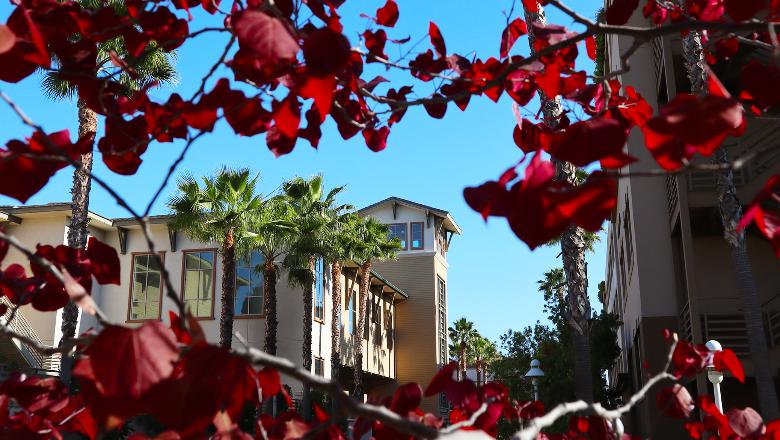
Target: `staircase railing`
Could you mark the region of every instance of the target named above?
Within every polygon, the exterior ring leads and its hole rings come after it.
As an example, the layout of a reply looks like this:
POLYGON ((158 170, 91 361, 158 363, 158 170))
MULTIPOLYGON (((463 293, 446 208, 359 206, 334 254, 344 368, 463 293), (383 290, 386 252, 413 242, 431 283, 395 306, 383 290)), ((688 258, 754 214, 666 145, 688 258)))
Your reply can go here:
MULTIPOLYGON (((20 352, 29 364, 31 368, 37 372, 50 373, 58 373, 60 365, 60 354, 49 356, 42 354, 33 347, 25 342, 13 338, 13 343, 19 348, 20 352)), ((5 304, 9 309, 8 316, 0 317, 0 321, 3 325, 7 325, 10 330, 27 338, 40 346, 47 346, 38 336, 30 323, 21 313, 17 312, 9 323, 10 311, 14 306, 6 297, 0 297, 0 303, 5 304)))

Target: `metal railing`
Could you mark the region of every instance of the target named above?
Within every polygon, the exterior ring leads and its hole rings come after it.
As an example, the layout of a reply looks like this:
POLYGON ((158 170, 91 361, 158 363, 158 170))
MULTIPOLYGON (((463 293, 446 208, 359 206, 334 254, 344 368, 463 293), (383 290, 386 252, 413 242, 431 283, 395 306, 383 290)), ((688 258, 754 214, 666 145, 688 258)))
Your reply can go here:
MULTIPOLYGON (((59 373, 61 355, 57 354, 51 356, 47 356, 40 353, 35 348, 24 342, 12 338, 13 344, 17 346, 21 354, 28 362, 32 370, 43 373, 59 373)), ((22 314, 18 312, 14 315, 13 319, 9 321, 11 313, 10 311, 14 306, 7 297, 0 297, 0 303, 5 304, 9 309, 8 316, 0 317, 2 324, 7 325, 10 330, 27 338, 40 346, 47 346, 38 336, 30 323, 22 314)))

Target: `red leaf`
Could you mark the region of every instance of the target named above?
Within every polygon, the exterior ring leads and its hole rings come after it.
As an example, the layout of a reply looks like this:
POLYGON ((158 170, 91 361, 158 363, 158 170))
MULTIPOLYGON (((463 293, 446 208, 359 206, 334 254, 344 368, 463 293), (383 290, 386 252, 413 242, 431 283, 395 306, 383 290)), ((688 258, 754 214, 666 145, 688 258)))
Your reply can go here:
POLYGON ((376 19, 377 23, 383 26, 392 27, 395 25, 399 17, 399 11, 396 2, 392 0, 388 0, 384 6, 376 10, 376 19))
POLYGON ((780 103, 780 90, 773 86, 780 81, 780 68, 772 64, 766 65, 754 60, 749 60, 742 69, 740 76, 740 83, 742 90, 740 94, 740 98, 749 102, 753 105, 758 107, 762 111, 770 108, 780 103))
POLYGON ((453 376, 458 367, 457 362, 451 362, 439 370, 431 380, 425 390, 424 395, 427 396, 431 396, 443 392, 444 388, 453 380, 453 376))
POLYGON ((5 53, 11 50, 14 46, 16 42, 16 37, 12 30, 8 26, 4 25, 0 25, 0 55, 5 53))
POLYGON ((300 48, 296 40, 282 21, 258 10, 242 10, 231 15, 231 25, 238 39, 240 47, 248 50, 258 57, 262 63, 274 63, 293 60, 300 48))
POLYGON ((303 45, 303 55, 308 69, 318 75, 329 75, 342 70, 347 64, 350 58, 351 53, 349 40, 342 34, 334 31, 328 28, 321 28, 315 30, 307 35, 303 45))
POLYGON ((706 366, 709 355, 709 350, 703 345, 693 345, 686 341, 678 341, 675 347, 672 358, 672 365, 673 373, 678 377, 691 377, 701 372, 706 366))
POLYGON ((743 409, 733 408, 726 412, 726 416, 728 419, 728 424, 731 428, 739 437, 744 439, 751 438, 758 434, 761 434, 764 427, 764 424, 761 416, 753 409, 749 407, 743 409))
POLYGON ((64 288, 70 299, 72 301, 81 309, 86 313, 92 315, 96 315, 96 305, 91 296, 82 285, 73 278, 66 269, 62 269, 62 273, 64 280, 64 288))
POLYGON ((696 152, 706 156, 711 155, 721 144, 725 138, 734 133, 743 124, 743 112, 741 107, 735 100, 709 94, 703 97, 686 94, 680 94, 660 110, 660 114, 647 121, 644 131, 646 146, 659 164, 665 169, 672 170, 683 167, 683 159, 690 159, 696 152))
POLYGON ((733 350, 729 349, 722 349, 724 350, 715 352, 713 359, 714 368, 719 371, 729 371, 738 380, 743 383, 745 379, 744 370, 742 365, 733 350))
POLYGON ((595 61, 597 57, 597 46, 596 42, 595 37, 591 36, 585 39, 585 41, 587 54, 590 59, 595 61))
POLYGON ((688 418, 695 407, 693 399, 686 388, 679 384, 675 384, 672 386, 664 388, 657 394, 656 399, 657 407, 667 416, 673 418, 688 418))
POLYGON ((432 102, 428 102, 424 103, 424 107, 427 113, 432 117, 438 119, 442 119, 446 113, 447 105, 447 101, 443 100, 444 96, 438 93, 436 93, 429 98, 434 99, 441 99, 441 101, 432 102))
POLYGON ((362 131, 366 144, 372 151, 377 152, 381 151, 385 149, 387 145, 387 138, 390 132, 390 128, 384 126, 377 129, 371 128, 367 128, 362 131))
POLYGON ((546 149, 549 145, 550 138, 548 129, 541 124, 537 125, 526 119, 522 119, 519 123, 515 125, 513 133, 513 138, 516 145, 525 153, 530 153, 542 149, 546 149))
POLYGON ((734 19, 738 21, 743 21, 748 20, 758 15, 758 13, 767 8, 768 4, 767 0, 725 0, 724 4, 726 12, 734 19))
POLYGON ((273 118, 275 123, 281 134, 290 139, 295 139, 300 122, 300 112, 299 103, 296 96, 292 94, 289 94, 281 103, 274 101, 273 106, 273 118))
POLYGON ((549 153, 558 159, 570 162, 579 167, 583 167, 593 162, 608 158, 621 156, 627 139, 628 134, 623 124, 616 120, 603 117, 598 117, 575 123, 561 132, 556 133, 548 149, 549 153))
POLYGON ((502 33, 500 52, 500 57, 503 58, 507 57, 509 52, 518 38, 527 33, 527 27, 525 22, 521 18, 516 18, 506 27, 502 33))
POLYGON ((86 253, 90 257, 92 272, 99 284, 120 284, 120 263, 118 255, 114 248, 93 237, 89 237, 86 253))
POLYGON ((390 409, 400 415, 406 417, 408 413, 416 410, 421 402, 422 398, 422 389, 417 383, 410 383, 398 387, 394 393, 390 409))
POLYGON ((440 58, 445 57, 447 52, 445 43, 442 35, 438 27, 432 20, 429 24, 429 34, 430 40, 437 54, 440 58))
POLYGON ((96 383, 104 396, 119 398, 123 396, 134 399, 138 399, 153 386, 169 376, 173 370, 173 363, 179 356, 176 348, 174 334, 159 321, 150 321, 137 328, 133 329, 116 326, 109 326, 99 333, 85 351, 88 358, 79 360, 73 374, 80 375, 85 379, 96 383), (91 376, 83 377, 84 371, 77 368, 80 363, 88 363, 91 368, 91 376))
POLYGON ((374 32, 367 30, 362 34, 364 39, 365 45, 369 52, 369 56, 367 58, 367 63, 377 62, 373 57, 378 57, 384 59, 388 58, 384 51, 387 39, 387 34, 382 28, 374 32))
POLYGON ((627 23, 631 16, 634 10, 636 10, 638 6, 638 0, 614 0, 610 6, 607 9, 605 13, 605 17, 608 24, 613 25, 623 25, 627 23))
POLYGON ((178 342, 187 345, 191 345, 192 339, 188 331, 184 327, 183 322, 179 316, 173 311, 169 311, 170 328, 173 332, 178 342))
POLYGON ((552 98, 559 95, 560 85, 561 80, 560 76, 560 72, 557 64, 548 64, 541 75, 536 75, 536 82, 538 86, 547 97, 552 98))
POLYGON ((269 149, 274 155, 276 157, 283 155, 288 154, 293 150, 297 140, 297 129, 296 132, 296 136, 292 137, 288 137, 282 133, 278 126, 274 125, 267 130, 266 135, 266 142, 269 149))
POLYGON ((282 389, 280 376, 277 370, 267 367, 257 372, 257 375, 263 395, 263 399, 266 400, 278 394, 282 389))
POLYGON ((336 83, 336 77, 332 75, 323 77, 311 76, 307 76, 303 83, 298 89, 300 96, 304 98, 313 98, 315 106, 320 116, 320 123, 323 122, 330 111, 333 99, 333 94, 336 83))

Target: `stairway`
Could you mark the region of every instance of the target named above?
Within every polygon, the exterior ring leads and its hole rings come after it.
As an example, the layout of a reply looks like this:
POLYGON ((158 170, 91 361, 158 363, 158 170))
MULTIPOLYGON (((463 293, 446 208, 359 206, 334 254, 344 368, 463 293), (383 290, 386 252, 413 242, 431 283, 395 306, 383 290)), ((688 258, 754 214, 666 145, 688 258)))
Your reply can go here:
MULTIPOLYGON (((38 375, 59 375, 60 354, 46 356, 40 353, 27 344, 12 338, 4 334, 0 334, 0 381, 4 380, 8 373, 15 370, 38 375)), ((0 297, 0 303, 8 306, 9 310, 4 316, 0 317, 0 323, 7 325, 13 331, 24 336, 40 345, 45 345, 37 335, 29 322, 22 313, 16 313, 13 319, 8 323, 13 305, 6 297, 0 297)))

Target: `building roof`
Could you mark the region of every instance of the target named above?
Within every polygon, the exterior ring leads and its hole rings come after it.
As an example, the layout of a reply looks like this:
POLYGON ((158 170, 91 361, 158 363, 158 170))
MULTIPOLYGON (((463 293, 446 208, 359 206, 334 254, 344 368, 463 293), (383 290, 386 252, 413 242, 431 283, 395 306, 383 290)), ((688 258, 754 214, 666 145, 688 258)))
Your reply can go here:
MULTIPOLYGON (((139 226, 138 223, 134 217, 128 217, 124 218, 117 218, 112 221, 113 226, 118 227, 139 226)), ((152 224, 168 224, 173 217, 172 215, 155 215, 148 217, 147 223, 152 224)))
POLYGON ((460 235, 462 231, 448 211, 428 205, 423 204, 399 197, 395 196, 392 196, 385 199, 362 208, 357 212, 363 214, 377 207, 388 204, 399 204, 425 211, 444 219, 444 226, 449 230, 460 235))
MULTIPOLYGON (((24 218, 28 216, 33 216, 50 213, 69 213, 73 207, 70 202, 55 202, 46 204, 14 206, 8 205, 0 206, 0 221, 8 221, 19 224, 22 223, 24 218)), ((95 221, 91 224, 101 229, 109 229, 112 225, 112 221, 108 218, 89 210, 89 219, 95 221)))

